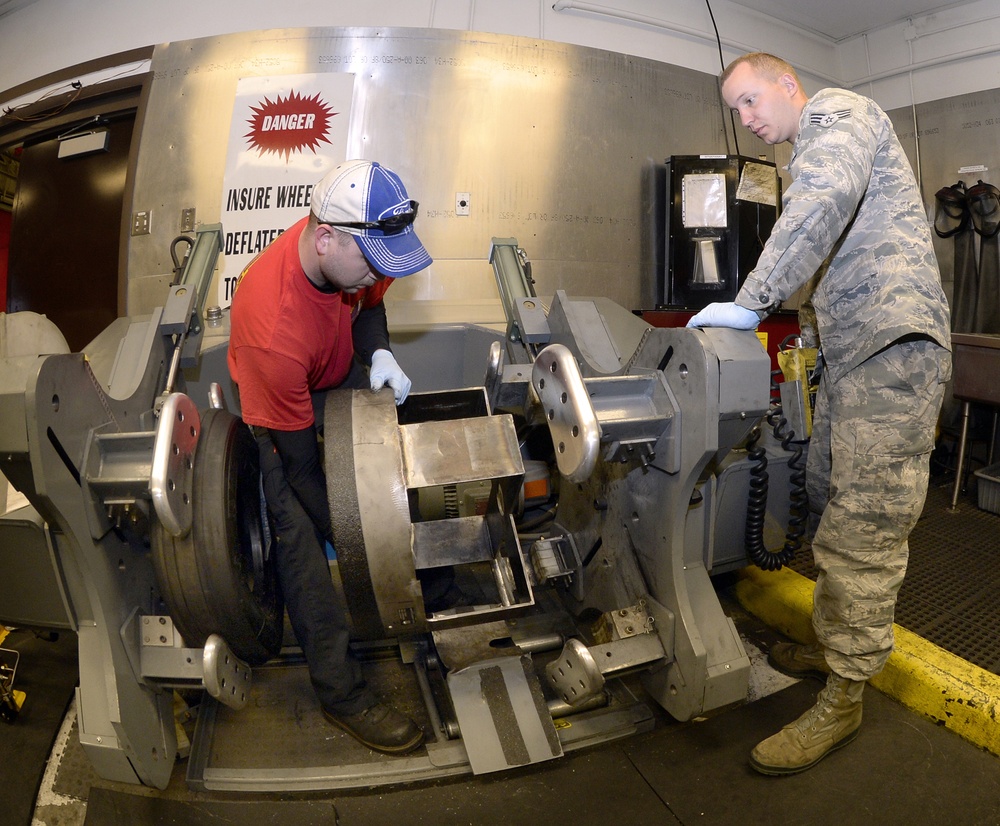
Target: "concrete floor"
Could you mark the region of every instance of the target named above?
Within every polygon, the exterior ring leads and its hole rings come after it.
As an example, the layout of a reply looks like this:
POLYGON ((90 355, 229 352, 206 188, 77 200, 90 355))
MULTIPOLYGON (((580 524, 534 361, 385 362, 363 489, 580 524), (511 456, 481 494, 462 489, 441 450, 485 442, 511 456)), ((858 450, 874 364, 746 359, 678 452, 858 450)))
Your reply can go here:
MULTIPOLYGON (((186 762, 179 761, 168 789, 159 791, 101 781, 91 771, 75 737, 75 707, 70 708, 50 760, 36 807, 34 826, 122 826, 220 824, 435 824, 537 824, 574 826, 635 821, 669 824, 888 824, 948 823, 958 826, 1000 826, 1000 759, 981 745, 1000 738, 1000 729, 991 710, 1000 697, 990 697, 977 731, 964 739, 950 729, 949 714, 919 713, 894 700, 894 687, 865 689, 865 722, 858 739, 808 772, 787 778, 764 778, 748 767, 747 756, 755 743, 779 729, 811 705, 820 683, 790 680, 767 666, 765 652, 781 635, 782 621, 762 620, 743 609, 735 596, 744 582, 718 580, 717 586, 727 613, 733 617, 753 665, 748 703, 681 725, 655 709, 652 731, 569 754, 555 761, 502 773, 357 791, 265 794, 190 791, 185 780, 186 762)), ((950 625, 949 615, 973 621, 960 594, 922 587, 924 582, 941 583, 929 567, 942 553, 942 542, 962 545, 964 578, 979 599, 984 579, 995 575, 990 549, 996 550, 1000 517, 975 511, 974 499, 964 498, 965 518, 941 527, 948 493, 931 490, 924 524, 911 539, 912 593, 902 595, 904 615, 919 600, 920 616, 933 609, 950 625), (927 610, 928 594, 944 602, 927 610), (975 533, 958 538, 959 523, 975 533), (982 572, 967 569, 972 563, 985 566, 982 572)), ((808 625, 808 607, 798 606, 793 625, 808 625)), ((981 686, 992 685, 999 677, 988 669, 977 676, 981 686)), ((977 704, 954 694, 948 700, 964 708, 977 704)), ((922 691, 931 697, 938 692, 932 678, 922 691)), ((949 583, 957 579, 954 553, 951 559, 949 583)), ((971 633, 957 636, 968 647, 971 633)), ((961 667, 979 668, 961 659, 961 667)))
POLYGON ((764 651, 778 636, 760 621, 741 610, 726 591, 722 596, 740 631, 753 665, 749 703, 682 725, 658 713, 653 731, 565 756, 555 761, 500 774, 342 793, 263 794, 191 792, 184 781, 185 763, 179 762, 169 788, 161 792, 97 780, 82 767, 68 769, 87 781, 71 796, 58 796, 53 787, 65 754, 77 761, 78 744, 69 739, 75 712, 70 710, 43 784, 33 823, 39 826, 107 826, 226 824, 436 824, 539 824, 550 826, 630 822, 689 824, 893 824, 940 823, 977 825, 1000 823, 1000 760, 871 688, 866 691, 864 728, 856 741, 803 775, 767 779, 749 768, 746 758, 752 746, 809 707, 820 683, 790 680, 767 667, 764 651))

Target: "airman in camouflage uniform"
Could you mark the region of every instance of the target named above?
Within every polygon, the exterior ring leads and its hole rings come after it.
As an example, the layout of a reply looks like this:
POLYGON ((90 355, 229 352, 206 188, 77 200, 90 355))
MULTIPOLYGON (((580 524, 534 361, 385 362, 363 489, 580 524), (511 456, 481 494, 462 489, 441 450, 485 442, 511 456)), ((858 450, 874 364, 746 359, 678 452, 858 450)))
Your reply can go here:
POLYGON ((935 428, 951 366, 948 308, 917 183, 888 117, 873 101, 843 89, 825 89, 808 99, 793 68, 776 56, 754 53, 735 60, 721 76, 723 95, 744 124, 768 144, 789 141, 794 147, 789 169, 794 180, 783 197, 783 211, 757 263, 733 303, 713 304, 694 317, 689 326, 725 326, 750 329, 802 286, 809 285, 816 335, 826 364, 817 400, 807 471, 810 506, 821 513, 812 546, 819 575, 814 596, 813 624, 819 644, 775 646, 771 662, 796 676, 819 672, 828 680, 813 709, 753 750, 750 765, 765 774, 788 774, 808 769, 833 749, 852 741, 860 725, 863 683, 882 669, 893 646, 892 622, 896 596, 906 571, 909 534, 923 509, 935 428))

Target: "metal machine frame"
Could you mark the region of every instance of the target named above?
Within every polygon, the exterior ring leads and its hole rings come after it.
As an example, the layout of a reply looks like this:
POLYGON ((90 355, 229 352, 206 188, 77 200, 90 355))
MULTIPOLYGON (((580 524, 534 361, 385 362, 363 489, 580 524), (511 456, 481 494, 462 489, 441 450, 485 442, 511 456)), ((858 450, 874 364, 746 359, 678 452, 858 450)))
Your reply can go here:
MULTIPOLYGON (((565 734, 552 725, 553 706, 586 714, 615 677, 639 672, 647 694, 679 721, 746 699, 750 661, 709 580, 719 517, 734 511, 726 496, 746 495, 739 483, 721 487, 727 457, 769 408, 769 359, 752 332, 653 328, 610 301, 556 294, 547 309, 537 296, 515 239, 494 239, 491 257, 510 322, 488 352, 483 387, 415 396, 398 410, 389 395, 346 390, 328 393, 326 430, 354 449, 326 452, 339 570, 354 631, 360 640, 391 640, 423 686, 429 661, 441 664, 451 710, 432 709, 427 758, 401 758, 396 778, 491 771, 557 757, 564 751, 636 729, 618 720, 565 734), (559 477, 556 516, 541 534, 522 544, 515 520, 524 467, 524 431, 547 431, 559 477), (484 601, 429 607, 423 593, 428 571, 468 567, 482 572, 493 585, 484 601), (482 488, 473 513, 427 517, 421 498, 427 491, 463 486, 482 488), (542 631, 512 635, 514 617, 542 631), (510 650, 496 650, 497 638, 511 639, 510 650), (591 626, 577 621, 588 614, 601 619, 591 626), (544 668, 532 657, 545 650, 544 668)), ((171 775, 176 745, 172 698, 175 688, 199 688, 230 710, 243 707, 252 693, 251 671, 280 647, 280 603, 275 599, 268 527, 242 431, 198 355, 205 291, 218 250, 219 228, 204 228, 164 308, 145 319, 123 319, 109 327, 84 353, 0 360, 0 468, 46 523, 71 625, 79 635, 81 673, 78 701, 81 744, 101 777, 163 788, 171 775), (241 594, 214 613, 205 594, 190 586, 230 564, 241 594), (199 508, 251 526, 216 537, 203 529, 199 508), (183 392, 186 369, 212 388, 206 410, 183 392)))

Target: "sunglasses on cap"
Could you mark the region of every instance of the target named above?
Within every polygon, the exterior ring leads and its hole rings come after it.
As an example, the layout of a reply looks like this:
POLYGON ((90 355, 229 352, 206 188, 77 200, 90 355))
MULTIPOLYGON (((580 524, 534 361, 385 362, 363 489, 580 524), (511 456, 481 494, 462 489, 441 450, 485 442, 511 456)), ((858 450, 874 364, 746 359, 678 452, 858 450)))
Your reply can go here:
POLYGON ((410 200, 408 210, 375 221, 361 222, 337 222, 319 221, 320 224, 333 227, 340 227, 361 230, 379 230, 386 235, 390 235, 400 233, 413 223, 416 218, 419 204, 414 200, 410 200))

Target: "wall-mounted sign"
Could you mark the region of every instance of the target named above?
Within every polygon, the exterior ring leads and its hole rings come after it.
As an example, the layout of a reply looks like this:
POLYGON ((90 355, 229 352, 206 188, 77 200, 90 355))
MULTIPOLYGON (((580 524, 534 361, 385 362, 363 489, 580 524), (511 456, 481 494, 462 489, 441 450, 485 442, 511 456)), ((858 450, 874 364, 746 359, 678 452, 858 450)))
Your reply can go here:
POLYGON ((224 234, 224 244, 217 300, 221 308, 230 306, 234 286, 243 268, 278 235, 308 212, 312 189, 328 170, 345 160, 354 82, 354 74, 332 73, 243 78, 238 81, 229 136, 221 215, 224 234))

